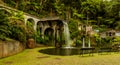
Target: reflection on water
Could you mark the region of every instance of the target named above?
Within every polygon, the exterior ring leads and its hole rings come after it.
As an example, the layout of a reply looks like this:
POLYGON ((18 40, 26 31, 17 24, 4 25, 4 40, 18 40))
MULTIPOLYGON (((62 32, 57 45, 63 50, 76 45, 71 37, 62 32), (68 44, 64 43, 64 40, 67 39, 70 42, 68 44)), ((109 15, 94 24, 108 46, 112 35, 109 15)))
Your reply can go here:
POLYGON ((40 54, 41 53, 52 55, 58 55, 63 56, 76 55, 80 54, 80 49, 78 48, 50 48, 46 49, 39 50, 40 54))

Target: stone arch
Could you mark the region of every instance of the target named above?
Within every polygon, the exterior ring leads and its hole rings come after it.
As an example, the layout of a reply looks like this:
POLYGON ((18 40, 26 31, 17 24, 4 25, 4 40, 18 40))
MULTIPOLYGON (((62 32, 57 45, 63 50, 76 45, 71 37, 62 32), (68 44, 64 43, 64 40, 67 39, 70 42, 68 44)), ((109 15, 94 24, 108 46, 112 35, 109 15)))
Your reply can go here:
MULTIPOLYGON (((42 28, 43 27, 43 23, 42 22, 38 22, 37 25, 37 31, 42 28)), ((41 31, 42 30, 40 30, 40 31, 41 31)))
POLYGON ((51 28, 47 28, 44 33, 46 35, 51 35, 49 36, 53 35, 54 30, 51 28))
POLYGON ((27 25, 28 21, 28 20, 32 20, 33 27, 36 32, 37 27, 37 23, 41 20, 34 17, 30 16, 26 14, 24 15, 25 19, 24 17, 25 25, 27 25))
POLYGON ((44 32, 44 39, 47 41, 48 45, 54 45, 53 41, 54 43, 54 28, 53 30, 50 26, 49 28, 46 28, 44 32))
POLYGON ((29 25, 29 21, 33 26, 34 24, 34 19, 30 18, 28 18, 27 21, 26 25, 29 25))
POLYGON ((35 19, 29 18, 28 17, 26 24, 27 27, 35 29, 34 28, 34 24, 35 26, 34 20, 35 19))
POLYGON ((27 35, 27 39, 32 38, 34 34, 34 20, 30 18, 28 20, 27 18, 26 27, 27 35))
POLYGON ((40 21, 38 21, 37 24, 37 29, 36 30, 38 35, 39 35, 43 38, 44 38, 43 35, 44 37, 43 28, 43 23, 40 21))

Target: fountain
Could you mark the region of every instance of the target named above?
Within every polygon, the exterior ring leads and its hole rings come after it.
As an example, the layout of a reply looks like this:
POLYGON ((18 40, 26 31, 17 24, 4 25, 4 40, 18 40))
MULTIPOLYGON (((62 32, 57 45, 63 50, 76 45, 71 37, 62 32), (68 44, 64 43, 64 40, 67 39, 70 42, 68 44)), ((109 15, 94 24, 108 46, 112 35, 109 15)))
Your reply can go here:
POLYGON ((53 55, 58 55, 67 56, 72 55, 76 55, 80 54, 80 48, 72 47, 72 42, 70 38, 70 34, 67 22, 65 21, 63 21, 64 27, 64 31, 65 43, 66 45, 60 48, 51 48, 45 49, 38 51, 40 52, 53 55))
POLYGON ((85 41, 83 37, 83 41, 82 45, 83 43, 82 47, 85 48, 85 41))
POLYGON ((72 42, 70 38, 70 35, 68 26, 67 22, 63 21, 64 27, 64 31, 65 43, 66 45, 62 47, 58 48, 49 48, 38 51, 46 54, 57 55, 67 56, 72 55, 77 55, 82 54, 83 55, 85 53, 92 54, 94 49, 96 48, 91 47, 90 38, 89 36, 88 46, 85 45, 85 42, 86 40, 84 35, 82 42, 83 40, 82 48, 78 47, 80 48, 74 47, 72 46, 72 42))
POLYGON ((74 48, 70 46, 73 44, 72 43, 71 39, 70 38, 70 34, 67 22, 63 21, 64 27, 64 32, 65 42, 66 46, 63 48, 74 48))

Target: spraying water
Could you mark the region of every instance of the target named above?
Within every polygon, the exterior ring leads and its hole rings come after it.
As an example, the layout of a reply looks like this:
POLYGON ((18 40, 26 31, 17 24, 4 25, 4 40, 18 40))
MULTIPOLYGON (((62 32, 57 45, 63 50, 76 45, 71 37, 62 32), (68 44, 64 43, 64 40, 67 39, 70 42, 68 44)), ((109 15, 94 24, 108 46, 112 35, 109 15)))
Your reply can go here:
POLYGON ((63 21, 64 27, 64 33, 65 39, 66 47, 69 48, 71 47, 71 43, 72 43, 70 38, 70 34, 67 22, 63 21))

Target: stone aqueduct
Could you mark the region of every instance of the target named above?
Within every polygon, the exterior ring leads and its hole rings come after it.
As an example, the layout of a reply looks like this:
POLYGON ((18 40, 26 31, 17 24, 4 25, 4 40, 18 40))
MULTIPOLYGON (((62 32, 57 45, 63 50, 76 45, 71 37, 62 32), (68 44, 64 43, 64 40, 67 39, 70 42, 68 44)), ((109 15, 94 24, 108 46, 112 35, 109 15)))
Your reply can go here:
MULTIPOLYGON (((40 30, 41 31, 41 35, 43 39, 45 35, 50 35, 48 36, 53 37, 51 40, 53 44, 57 47, 60 47, 61 45, 61 43, 57 42, 57 40, 58 36, 61 40, 62 36, 62 33, 64 29, 64 25, 63 22, 67 22, 63 20, 58 17, 53 17, 43 18, 39 18, 35 16, 31 15, 27 13, 24 13, 24 22, 26 26, 29 21, 27 20, 32 20, 34 30, 36 31, 40 30)), ((20 11, 13 8, 0 4, 0 9, 6 10, 9 11, 14 11, 14 13, 20 11)))

